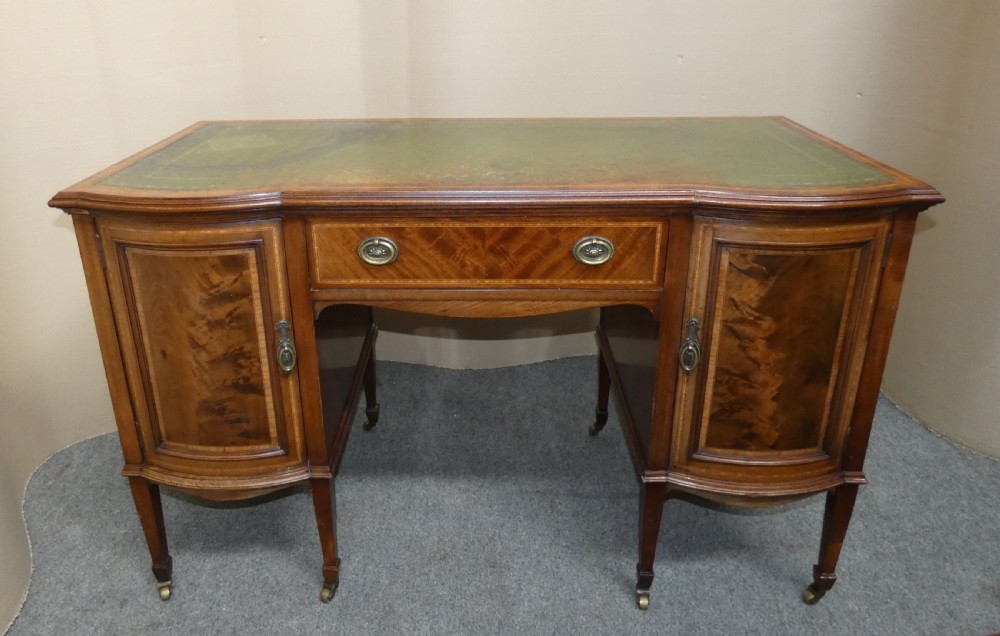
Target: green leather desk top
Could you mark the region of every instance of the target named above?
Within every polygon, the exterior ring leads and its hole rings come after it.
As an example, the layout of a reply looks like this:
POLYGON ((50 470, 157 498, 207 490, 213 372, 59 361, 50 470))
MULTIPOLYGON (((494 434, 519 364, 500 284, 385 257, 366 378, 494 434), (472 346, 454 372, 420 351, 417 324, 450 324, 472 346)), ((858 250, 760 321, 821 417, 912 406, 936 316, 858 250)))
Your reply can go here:
POLYGON ((494 189, 569 186, 690 184, 790 189, 871 184, 891 181, 887 175, 775 119, 571 120, 452 120, 267 122, 257 123, 209 123, 155 153, 98 182, 102 185, 147 189, 182 190, 243 190, 291 184, 324 188, 361 187, 421 187, 494 189))
POLYGON ((728 199, 810 197, 892 190, 897 199, 918 190, 923 198, 938 194, 926 185, 835 144, 783 118, 751 118, 443 120, 385 120, 210 122, 197 125, 160 145, 59 194, 50 204, 60 207, 87 206, 87 202, 133 199, 241 199, 276 197, 276 206, 309 192, 315 202, 338 204, 361 198, 395 197, 397 203, 428 196, 495 200, 519 196, 524 200, 603 196, 604 200, 680 200, 682 191, 691 201, 720 194, 728 199))

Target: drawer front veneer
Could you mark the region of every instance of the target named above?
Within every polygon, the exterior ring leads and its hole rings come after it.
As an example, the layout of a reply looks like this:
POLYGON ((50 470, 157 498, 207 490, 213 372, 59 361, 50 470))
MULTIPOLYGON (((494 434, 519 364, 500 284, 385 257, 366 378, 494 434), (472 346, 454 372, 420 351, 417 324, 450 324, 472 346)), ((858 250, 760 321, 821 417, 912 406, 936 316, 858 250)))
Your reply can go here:
POLYGON ((309 227, 313 286, 317 288, 346 287, 461 287, 656 288, 661 285, 666 233, 666 223, 656 220, 629 220, 594 223, 563 220, 518 223, 429 221, 423 222, 388 221, 356 222, 313 220, 309 227), (395 260, 387 264, 370 264, 358 252, 360 244, 370 238, 388 239, 398 250, 395 260), (605 240, 592 253, 599 260, 611 250, 610 258, 600 264, 586 264, 574 256, 574 247, 595 238, 605 240))

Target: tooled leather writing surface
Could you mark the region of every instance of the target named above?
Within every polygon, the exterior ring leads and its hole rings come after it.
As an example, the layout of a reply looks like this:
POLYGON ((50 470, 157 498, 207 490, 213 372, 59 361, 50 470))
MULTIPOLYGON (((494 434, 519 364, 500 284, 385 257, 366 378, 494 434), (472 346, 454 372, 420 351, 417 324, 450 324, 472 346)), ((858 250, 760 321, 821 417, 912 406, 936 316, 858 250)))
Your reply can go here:
POLYGON ((397 189, 513 190, 539 188, 599 189, 604 188, 636 189, 691 185, 704 187, 790 190, 868 186, 893 182, 893 177, 777 118, 621 119, 297 121, 208 123, 154 153, 103 178, 96 185, 120 188, 177 191, 265 191, 276 188, 304 187, 322 190, 397 189))

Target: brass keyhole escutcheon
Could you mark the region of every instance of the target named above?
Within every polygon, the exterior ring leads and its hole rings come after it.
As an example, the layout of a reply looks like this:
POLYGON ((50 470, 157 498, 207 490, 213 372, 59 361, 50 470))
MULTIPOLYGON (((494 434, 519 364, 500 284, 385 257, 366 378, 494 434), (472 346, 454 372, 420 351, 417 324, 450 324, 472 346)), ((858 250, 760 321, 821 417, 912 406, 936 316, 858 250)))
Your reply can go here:
POLYGON ((290 335, 290 325, 286 320, 281 320, 276 324, 275 329, 279 336, 276 348, 276 359, 279 369, 286 374, 291 372, 295 367, 297 360, 297 354, 294 342, 290 335))
POLYGON ((678 356, 681 367, 686 374, 692 373, 699 363, 701 359, 701 344, 698 338, 698 333, 701 327, 700 322, 695 318, 691 318, 686 322, 687 335, 681 346, 678 356))

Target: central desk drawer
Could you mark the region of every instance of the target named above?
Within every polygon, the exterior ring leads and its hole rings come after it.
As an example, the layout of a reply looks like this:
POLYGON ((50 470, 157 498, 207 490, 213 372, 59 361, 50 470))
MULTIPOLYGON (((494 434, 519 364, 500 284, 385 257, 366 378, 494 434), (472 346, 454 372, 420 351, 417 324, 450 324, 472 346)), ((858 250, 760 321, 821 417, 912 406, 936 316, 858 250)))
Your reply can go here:
POLYGON ((466 222, 441 220, 413 221, 371 220, 363 223, 320 219, 309 222, 310 263, 314 288, 349 287, 606 287, 651 288, 660 287, 665 254, 666 222, 655 220, 621 220, 590 223, 566 220, 505 222, 501 221, 466 222))

